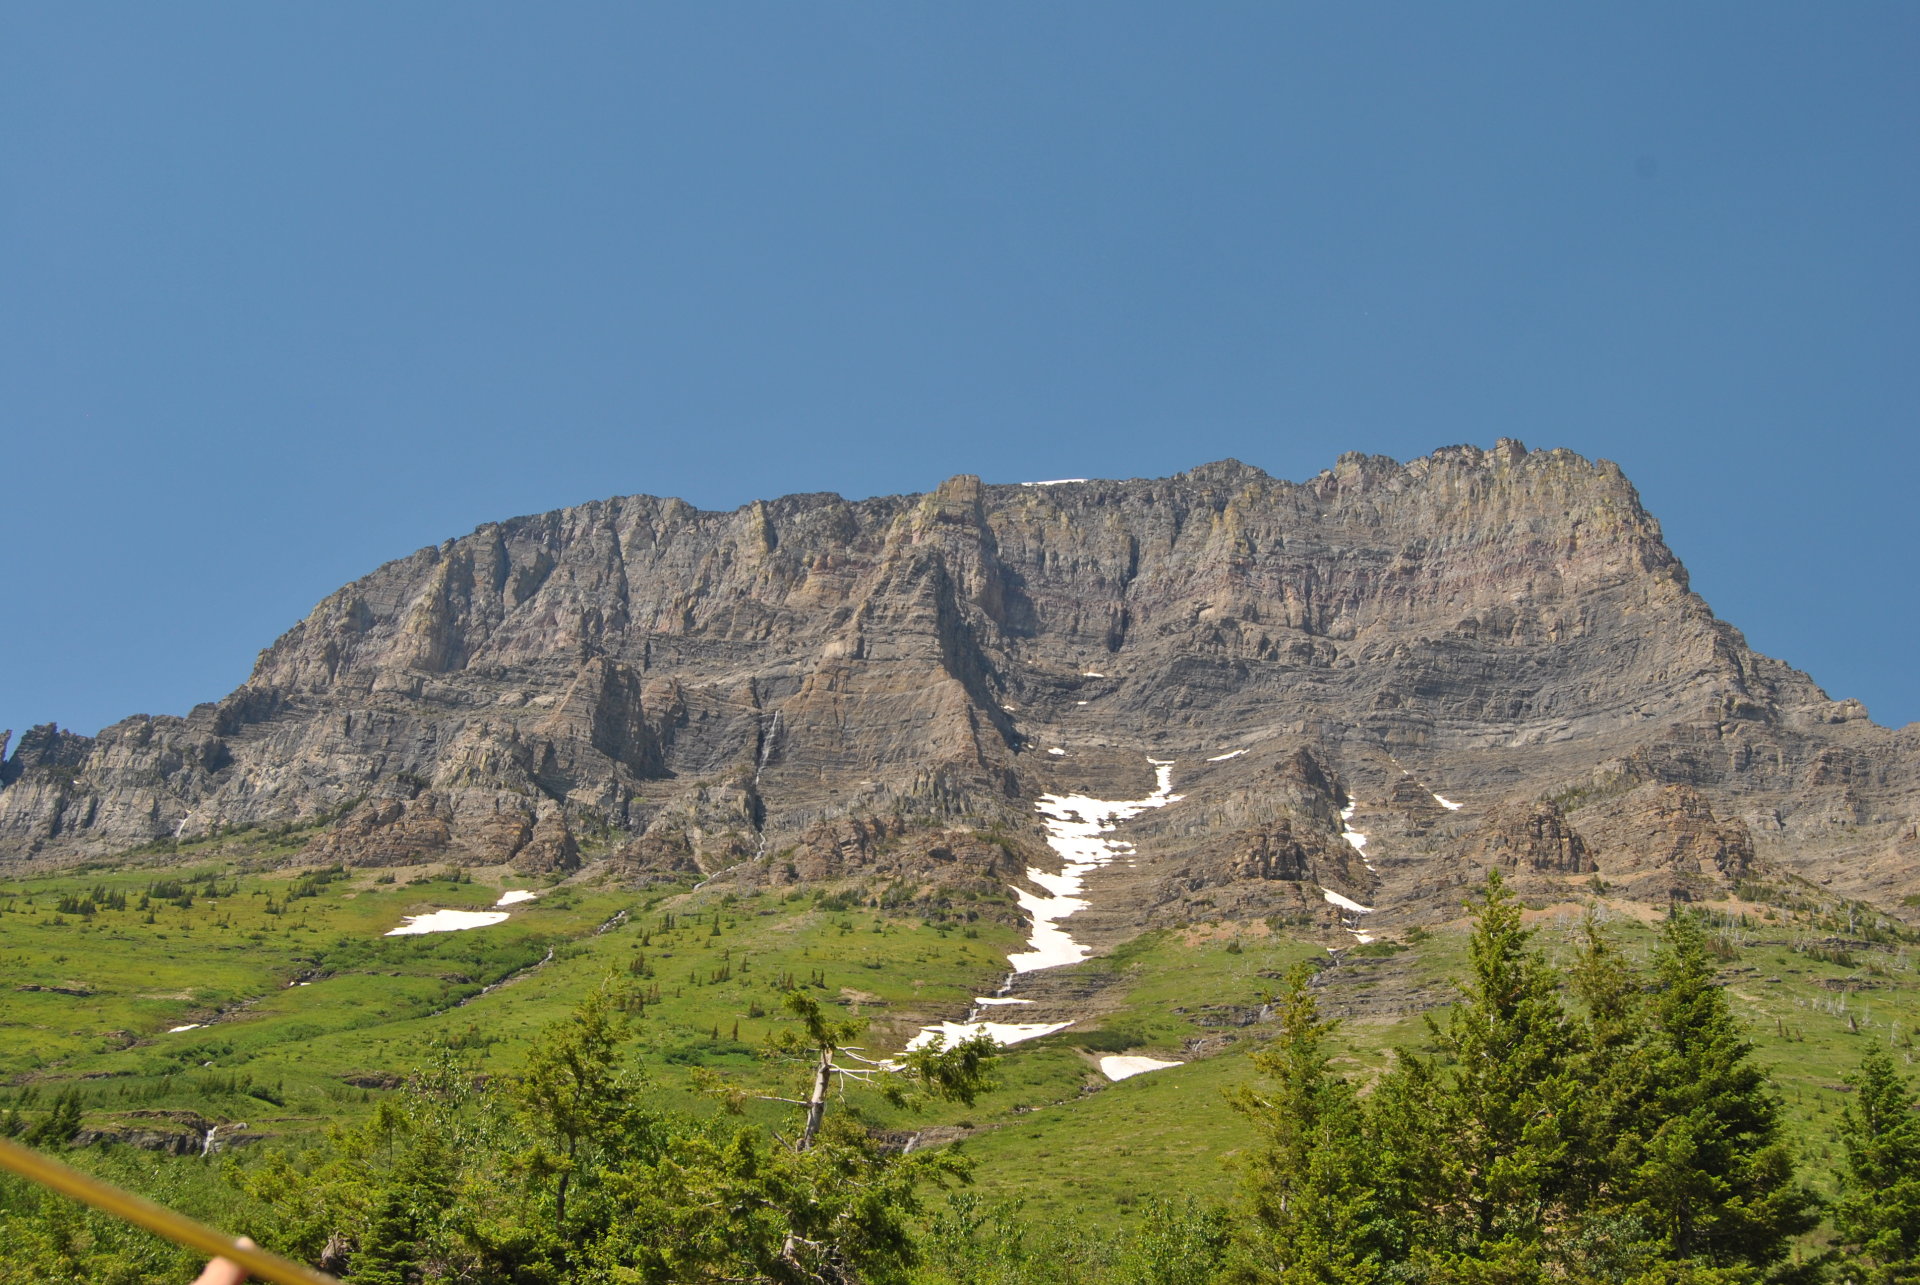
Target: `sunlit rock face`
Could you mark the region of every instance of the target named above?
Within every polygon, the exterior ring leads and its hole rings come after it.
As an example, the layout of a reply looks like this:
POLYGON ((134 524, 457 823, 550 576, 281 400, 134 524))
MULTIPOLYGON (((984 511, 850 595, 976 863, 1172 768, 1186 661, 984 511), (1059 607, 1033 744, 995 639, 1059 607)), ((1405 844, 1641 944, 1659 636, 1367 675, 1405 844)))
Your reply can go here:
POLYGON ((1227 460, 1167 479, 991 485, 963 475, 926 494, 860 500, 801 494, 721 513, 642 495, 496 523, 388 564, 332 595, 266 651, 239 690, 182 718, 135 716, 89 739, 39 727, 21 735, 0 772, 0 860, 79 857, 244 825, 318 824, 311 854, 348 863, 507 862, 534 873, 606 858, 638 880, 679 872, 765 883, 807 882, 874 870, 951 889, 999 887, 1052 860, 1034 800, 1045 794, 1139 800, 1155 787, 1147 758, 1174 761, 1185 803, 1129 821, 1135 859, 1099 872, 1125 889, 1103 931, 1202 913, 1250 917, 1333 915, 1321 887, 1368 905, 1457 899, 1457 886, 1483 863, 1574 883, 1599 877, 1680 896, 1724 886, 1755 863, 1784 862, 1859 893, 1915 891, 1916 732, 1877 728, 1855 702, 1831 702, 1800 672, 1755 653, 1698 598, 1628 482, 1613 465, 1504 441, 1490 450, 1454 446, 1408 463, 1354 454, 1300 483, 1227 460))

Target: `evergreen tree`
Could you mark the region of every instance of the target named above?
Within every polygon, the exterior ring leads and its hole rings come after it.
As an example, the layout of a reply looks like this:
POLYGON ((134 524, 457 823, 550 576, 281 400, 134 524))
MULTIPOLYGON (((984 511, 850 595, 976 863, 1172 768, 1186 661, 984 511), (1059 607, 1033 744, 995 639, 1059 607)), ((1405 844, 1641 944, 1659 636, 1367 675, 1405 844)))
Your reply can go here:
POLYGON ((1565 1221, 1573 1162, 1568 1107, 1578 1085, 1571 1066, 1577 1049, 1576 1032, 1557 997, 1552 975, 1521 923, 1520 908, 1493 870, 1476 911, 1466 993, 1444 1028, 1432 1026, 1439 1052, 1437 1064, 1405 1057, 1384 1086, 1377 1114, 1398 1215, 1408 1228, 1410 1260, 1427 1279, 1528 1281, 1544 1271, 1544 1240, 1565 1221))
POLYGON ((369 1215, 357 1252, 352 1256, 352 1285, 416 1285, 438 1277, 428 1273, 435 1256, 437 1227, 447 1212, 449 1194, 445 1166, 437 1163, 431 1139, 425 1149, 409 1148, 395 1174, 373 1193, 369 1215))
POLYGON ((82 1120, 82 1099, 79 1089, 69 1087, 54 1098, 49 1114, 25 1130, 21 1139, 29 1146, 47 1148, 65 1145, 79 1132, 82 1120))
POLYGON ((1363 1115, 1352 1086, 1330 1072, 1326 1044, 1337 1023, 1321 1019, 1309 988, 1314 969, 1304 963, 1291 971, 1278 1005, 1279 1032, 1273 1042, 1251 1055, 1264 1083, 1232 1095, 1232 1106, 1251 1119, 1262 1136, 1263 1150, 1249 1173, 1247 1209, 1234 1274, 1242 1280, 1280 1285, 1365 1285, 1382 1279, 1376 1203, 1366 1176, 1370 1160, 1362 1137, 1363 1115))
POLYGON ((1646 1052, 1651 1023, 1645 979, 1623 953, 1591 909, 1580 924, 1578 952, 1569 973, 1570 990, 1579 1007, 1572 1075, 1577 1088, 1565 1101, 1565 1118, 1569 1141, 1565 1224, 1556 1237, 1552 1258, 1574 1280, 1585 1274, 1601 1280, 1629 1280, 1638 1271, 1651 1270, 1663 1257, 1662 1248, 1643 1219, 1626 1207, 1627 1178, 1643 1160, 1644 1135, 1649 1126, 1646 1052))
POLYGON ((1847 1080, 1857 1091, 1843 1113, 1840 1138, 1846 1157, 1843 1194, 1832 1210, 1837 1237, 1850 1256, 1850 1276, 1861 1285, 1891 1285, 1920 1281, 1920 1120, 1914 1115, 1915 1099, 1911 1084, 1897 1072, 1889 1055, 1876 1045, 1869 1045, 1858 1072, 1847 1080))
POLYGON ((519 1160, 523 1169, 536 1184, 545 1183, 551 1203, 553 1241, 562 1260, 569 1242, 569 1197, 576 1181, 596 1174, 595 1162, 649 1143, 652 1119, 634 1100, 645 1081, 626 1065, 622 1045, 627 1034, 610 980, 586 998, 570 1017, 545 1029, 535 1042, 512 1094, 520 1118, 527 1128, 530 1144, 519 1160))
POLYGON ((1794 1236, 1814 1225, 1812 1196, 1796 1182, 1792 1157, 1781 1137, 1780 1108, 1718 985, 1701 929, 1689 914, 1669 914, 1655 959, 1656 990, 1650 1008, 1651 1025, 1638 1103, 1644 1137, 1637 1166, 1623 1180, 1628 1189, 1627 1209, 1650 1229, 1668 1259, 1714 1267, 1769 1267, 1784 1262, 1794 1236))

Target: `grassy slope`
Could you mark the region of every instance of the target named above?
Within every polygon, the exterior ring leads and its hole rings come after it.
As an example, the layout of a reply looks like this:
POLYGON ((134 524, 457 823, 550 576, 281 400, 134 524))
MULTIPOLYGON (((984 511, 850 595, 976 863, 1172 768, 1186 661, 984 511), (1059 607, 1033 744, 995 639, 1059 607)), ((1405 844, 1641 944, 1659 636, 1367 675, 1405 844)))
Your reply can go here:
MULTIPOLYGON (((25 1086, 83 1088, 92 1125, 150 1119, 125 1112, 188 1110, 274 1134, 297 1134, 363 1111, 438 1038, 472 1049, 486 1072, 511 1072, 531 1031, 557 1018, 611 973, 650 999, 636 1027, 639 1051, 667 1098, 693 1105, 692 1068, 705 1065, 751 1083, 774 1084, 785 1073, 755 1053, 780 1020, 777 997, 788 980, 873 1020, 872 1045, 893 1049, 922 1021, 955 1016, 998 981, 1018 933, 990 915, 939 923, 809 896, 731 898, 673 888, 642 893, 585 880, 547 890, 501 925, 465 932, 387 939, 403 915, 441 907, 482 908, 522 881, 485 871, 471 884, 362 870, 293 898, 300 872, 257 867, 282 853, 213 844, 166 869, 91 869, 0 883, 0 1079, 0 1106, 25 1086), (192 907, 138 901, 157 879, 200 879, 192 907), (121 892, 128 909, 55 915, 59 897, 121 892)), ((1111 955, 1075 966, 1115 982, 1116 1012, 1009 1053, 997 1089, 974 1104, 911 1117, 871 1100, 855 1106, 875 1126, 964 1136, 985 1193, 1019 1199, 1038 1217, 1121 1215, 1146 1194, 1227 1195, 1246 1134, 1222 1092, 1250 1074, 1244 1055, 1267 1028, 1233 1026, 1226 1006, 1255 1007, 1292 962, 1325 954, 1317 943, 1202 925, 1147 934, 1111 955), (1109 1084, 1094 1066, 1099 1054, 1123 1051, 1180 1059, 1188 1065, 1109 1084)), ((1905 1048, 1920 1018, 1920 986, 1904 943, 1856 944, 1843 956, 1828 941, 1838 921, 1747 905, 1748 924, 1728 932, 1728 990, 1775 1077, 1813 1168, 1824 1169, 1846 1075, 1868 1038, 1905 1048)), ((1464 969, 1465 928, 1457 924, 1326 989, 1330 1003, 1362 1001, 1382 987, 1443 991, 1464 969)), ((1346 1022, 1343 1066, 1364 1079, 1425 1036, 1422 1018, 1404 1014, 1346 1022)), ((1568 952, 1575 911, 1538 915, 1539 940, 1552 952, 1568 952)), ((1650 950, 1652 929, 1625 914, 1616 923, 1631 953, 1650 950)))

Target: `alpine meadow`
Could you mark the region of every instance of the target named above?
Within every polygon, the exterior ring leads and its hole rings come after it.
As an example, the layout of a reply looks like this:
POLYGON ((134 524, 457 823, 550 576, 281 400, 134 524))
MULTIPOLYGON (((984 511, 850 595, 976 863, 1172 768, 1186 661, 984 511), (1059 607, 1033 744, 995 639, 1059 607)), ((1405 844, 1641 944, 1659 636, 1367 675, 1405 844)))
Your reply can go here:
MULTIPOLYGON (((389 562, 330 595, 263 652, 240 688, 181 717, 135 715, 85 737, 50 724, 0 736, 0 1134, 348 1283, 1203 1283, 1888 1283, 1920 1279, 1920 1145, 1912 1051, 1920 1014, 1920 726, 1888 730, 1714 616, 1617 466, 1505 440, 1402 461, 1353 454, 1299 483, 1229 459, 1160 480, 988 484, 960 475, 919 496, 792 495, 721 513, 640 494, 504 521, 389 562)), ((0 1283, 191 1281, 206 1257, 15 1177, 0 1178, 0 1283)))

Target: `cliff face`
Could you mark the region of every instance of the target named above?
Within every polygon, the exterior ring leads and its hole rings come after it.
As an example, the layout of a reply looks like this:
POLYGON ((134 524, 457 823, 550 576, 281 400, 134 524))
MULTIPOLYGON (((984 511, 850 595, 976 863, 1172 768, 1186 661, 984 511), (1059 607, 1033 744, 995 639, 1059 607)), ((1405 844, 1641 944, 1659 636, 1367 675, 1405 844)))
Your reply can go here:
POLYGON ((993 487, 959 476, 928 495, 861 500, 802 494, 718 514, 643 495, 504 522, 388 564, 332 595, 263 654, 243 687, 183 718, 136 716, 88 738, 33 728, 0 767, 0 860, 102 853, 236 825, 326 822, 311 852, 345 861, 504 860, 552 869, 604 851, 636 869, 691 868, 755 879, 826 877, 932 835, 999 822, 1018 846, 1033 839, 1030 799, 1043 790, 1146 792, 1146 756, 1173 760, 1185 802, 1150 819, 1158 871, 1140 901, 1174 911, 1201 898, 1256 910, 1261 888, 1315 878, 1362 893, 1380 877, 1440 888, 1482 864, 1574 877, 1736 879, 1756 854, 1860 890, 1907 888, 1920 770, 1915 737, 1874 726, 1855 702, 1831 703, 1804 675, 1755 653, 1700 600, 1616 467, 1503 441, 1491 451, 1455 446, 1407 464, 1357 455, 1300 484, 1229 461, 1163 480, 993 487), (1338 838, 1347 806, 1372 838, 1370 873, 1338 838))

